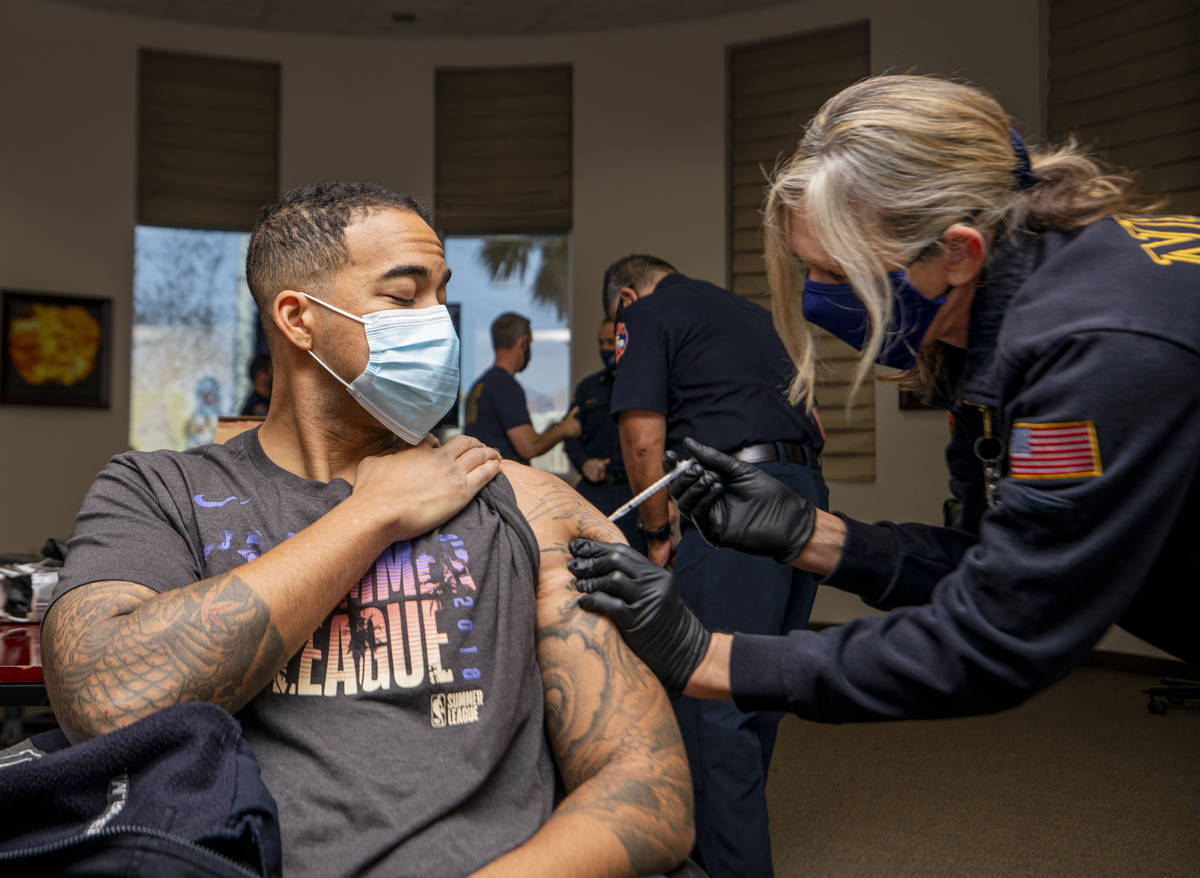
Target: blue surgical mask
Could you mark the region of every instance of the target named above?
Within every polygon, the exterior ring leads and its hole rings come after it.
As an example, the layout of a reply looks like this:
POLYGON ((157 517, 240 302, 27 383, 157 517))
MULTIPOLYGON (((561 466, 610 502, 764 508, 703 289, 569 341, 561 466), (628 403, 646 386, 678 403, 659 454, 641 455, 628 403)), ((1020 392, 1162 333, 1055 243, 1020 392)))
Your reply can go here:
POLYGON ((393 309, 369 313, 358 317, 304 292, 306 297, 329 309, 364 325, 370 357, 364 371, 351 384, 344 381, 310 349, 309 353, 346 388, 359 404, 383 424, 408 443, 417 445, 456 402, 459 388, 459 342, 448 309, 442 305, 421 309, 393 309))
POLYGON ((616 354, 615 350, 604 350, 600 352, 601 360, 606 371, 611 372, 615 371, 616 365, 616 354))
MULTIPOLYGON (((915 365, 919 346, 935 315, 945 300, 946 293, 933 300, 926 298, 909 283, 904 269, 888 273, 892 289, 893 308, 877 363, 900 369, 910 369, 915 365)), ((805 279, 802 306, 806 321, 821 327, 859 351, 864 347, 869 321, 868 312, 849 284, 827 284, 805 279)))

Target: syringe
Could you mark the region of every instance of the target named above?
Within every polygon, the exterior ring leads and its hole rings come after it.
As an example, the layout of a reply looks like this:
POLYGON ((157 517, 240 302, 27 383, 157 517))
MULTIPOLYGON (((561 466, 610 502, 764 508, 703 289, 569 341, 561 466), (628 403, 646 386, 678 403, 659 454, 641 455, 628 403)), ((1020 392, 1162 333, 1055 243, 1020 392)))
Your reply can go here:
POLYGON ((608 516, 609 522, 614 522, 638 506, 652 495, 679 477, 695 461, 694 457, 678 462, 675 468, 657 480, 644 490, 639 493, 608 516))

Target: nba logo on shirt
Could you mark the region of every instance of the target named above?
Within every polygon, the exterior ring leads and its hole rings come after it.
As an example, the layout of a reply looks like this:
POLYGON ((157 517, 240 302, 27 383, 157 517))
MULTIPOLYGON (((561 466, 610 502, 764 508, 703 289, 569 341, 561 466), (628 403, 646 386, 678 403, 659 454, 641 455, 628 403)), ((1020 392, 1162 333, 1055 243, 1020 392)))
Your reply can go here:
POLYGON ((431 695, 430 708, 430 718, 431 726, 435 728, 445 727, 446 723, 446 698, 444 694, 436 693, 431 695))
POLYGON ((624 322, 617 323, 615 334, 615 361, 619 362, 628 344, 628 333, 624 322))

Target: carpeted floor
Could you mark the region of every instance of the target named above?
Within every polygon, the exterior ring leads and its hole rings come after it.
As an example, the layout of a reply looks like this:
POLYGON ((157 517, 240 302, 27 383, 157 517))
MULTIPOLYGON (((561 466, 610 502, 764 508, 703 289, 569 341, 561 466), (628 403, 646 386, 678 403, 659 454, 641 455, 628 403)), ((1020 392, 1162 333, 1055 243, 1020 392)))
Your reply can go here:
POLYGON ((1018 709, 988 716, 944 721, 833 726, 787 718, 782 722, 768 789, 775 867, 778 878, 797 876, 973 876, 1114 876, 1200 876, 1200 708, 1171 709, 1164 717, 1150 714, 1142 688, 1159 684, 1155 677, 1086 666, 1018 709))

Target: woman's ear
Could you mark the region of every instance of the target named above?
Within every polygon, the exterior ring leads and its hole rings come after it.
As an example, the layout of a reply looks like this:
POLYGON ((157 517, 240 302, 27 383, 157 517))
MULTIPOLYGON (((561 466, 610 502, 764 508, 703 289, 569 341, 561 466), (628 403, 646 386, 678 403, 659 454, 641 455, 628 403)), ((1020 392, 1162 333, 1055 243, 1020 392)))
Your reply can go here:
POLYGON ((952 286, 961 285, 977 278, 981 272, 987 252, 987 242, 980 230, 968 225, 956 225, 947 231, 944 237, 947 249, 947 283, 952 286))
POLYGON ((283 290, 276 295, 272 310, 273 322, 285 340, 302 350, 312 350, 312 309, 308 307, 309 299, 301 293, 293 290, 283 290))

